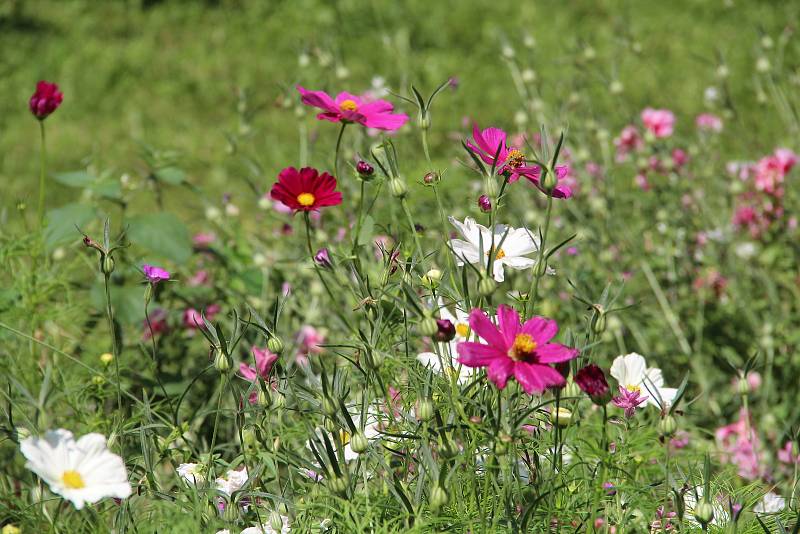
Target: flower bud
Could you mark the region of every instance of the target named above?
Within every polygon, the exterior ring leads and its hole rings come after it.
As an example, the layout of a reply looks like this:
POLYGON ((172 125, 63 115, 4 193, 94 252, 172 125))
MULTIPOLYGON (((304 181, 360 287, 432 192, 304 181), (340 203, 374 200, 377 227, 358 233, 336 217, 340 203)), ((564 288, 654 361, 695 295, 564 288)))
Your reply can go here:
POLYGON ((360 178, 365 181, 370 181, 374 176, 374 167, 366 161, 360 160, 356 165, 356 170, 360 178))
POLYGON ((554 170, 550 169, 544 169, 544 175, 542 178, 541 185, 545 191, 551 191, 557 186, 558 182, 558 178, 554 170))
POLYGON ((571 398, 580 397, 582 394, 581 388, 576 384, 574 380, 569 380, 566 385, 562 392, 562 397, 571 398))
POLYGON ((456 331, 455 325, 450 320, 446 319, 440 319, 436 320, 437 324, 437 333, 433 336, 436 341, 441 342, 449 342, 455 337, 456 331))
POLYGON ((427 185, 431 185, 439 183, 441 178, 439 174, 435 171, 431 171, 426 174, 423 178, 423 182, 427 185))
POLYGON ((14 525, 9 523, 2 528, 2 530, 0 530, 0 534, 21 534, 21 532, 20 528, 14 525))
POLYGON ((278 409, 285 407, 286 399, 285 395, 276 391, 270 395, 272 402, 272 407, 278 409))
POLYGON ((402 199, 407 195, 407 187, 405 183, 402 179, 396 177, 391 179, 389 184, 391 193, 394 197, 402 199))
POLYGON ((422 335, 427 336, 433 336, 438 333, 439 328, 436 319, 430 316, 426 316, 420 321, 419 326, 419 331, 422 335))
POLYGON ((257 446, 257 436, 255 431, 251 426, 242 430, 242 441, 245 446, 251 448, 257 446))
POLYGON ((496 287, 495 281, 491 278, 487 276, 483 276, 479 282, 478 287, 478 293, 480 296, 487 297, 491 295, 494 291, 496 287))
POLYGON ((592 317, 591 326, 592 330, 595 335, 601 335, 605 331, 607 323, 605 310, 599 305, 595 305, 595 311, 592 317))
POLYGON ((658 426, 658 430, 661 436, 668 438, 673 436, 677 430, 677 423, 675 419, 672 415, 665 415, 660 421, 658 426))
POLYGON ((370 364, 373 369, 379 369, 383 364, 386 358, 386 354, 382 351, 372 351, 370 354, 370 364))
POLYGON ((105 378, 101 375, 93 375, 92 378, 92 383, 95 385, 100 386, 104 384, 105 382, 105 378))
POLYGON ((694 512, 694 516, 697 521, 703 525, 710 523, 713 519, 714 515, 714 510, 712 505, 706 499, 702 499, 695 507, 694 512))
POLYGON ((741 395, 747 395, 750 391, 750 385, 746 377, 743 376, 739 378, 737 386, 738 392, 741 395))
POLYGON ((494 178, 487 178, 484 182, 484 193, 490 198, 496 198, 499 192, 497 182, 494 178))
POLYGON ((541 260, 543 261, 537 263, 536 266, 536 272, 537 276, 545 276, 547 273, 547 263, 546 259, 541 260))
POLYGON ((275 354, 279 354, 283 351, 284 347, 282 340, 279 338, 274 336, 269 338, 267 345, 269 351, 275 354))
POLYGON ((423 275, 421 280, 424 286, 430 289, 434 289, 439 286, 439 284, 442 278, 442 272, 438 269, 431 269, 424 275, 423 275))
POLYGON ((487 213, 491 211, 492 207, 490 199, 487 195, 483 194, 478 199, 478 206, 482 212, 487 213))
POLYGON ((353 451, 358 454, 364 453, 369 447, 369 443, 365 435, 362 431, 357 431, 352 437, 350 441, 350 446, 353 451))
POLYGON ((44 81, 38 81, 35 92, 29 100, 29 108, 32 114, 39 120, 43 120, 58 108, 63 100, 63 94, 60 92, 57 84, 44 81))
POLYGON ((217 348, 214 351, 214 366, 219 372, 223 373, 227 372, 230 368, 231 364, 229 357, 221 350, 217 348))
POLYGON ((258 405, 263 407, 267 407, 271 405, 271 397, 268 389, 262 388, 260 386, 257 395, 257 401, 258 405))
POLYGON ((314 261, 319 267, 324 268, 329 268, 333 266, 331 261, 329 252, 327 248, 320 248, 314 256, 314 261))
POLYGON ((449 502, 449 495, 445 489, 438 484, 435 484, 431 490, 429 497, 429 502, 431 509, 435 511, 440 509, 444 506, 449 502))
POLYGON ((551 423, 560 427, 563 428, 569 425, 572 419, 572 413, 568 408, 561 407, 552 410, 550 414, 550 419, 551 423))
POLYGON ((103 255, 101 261, 101 272, 106 275, 112 274, 115 268, 115 262, 112 256, 108 255, 103 255))
POLYGON ((114 358, 113 354, 108 352, 101 354, 99 358, 102 364, 107 366, 108 365, 113 362, 114 358))
POLYGON ((327 394, 322 401, 322 409, 324 414, 331 418, 335 416, 338 410, 336 402, 329 396, 327 394))
POLYGON ((420 113, 419 118, 419 124, 421 129, 426 130, 430 128, 431 123, 430 118, 427 113, 420 113))
POLYGON ((284 524, 283 519, 278 512, 273 510, 269 516, 269 524, 273 531, 278 532, 282 532, 284 524))
POLYGON ((329 488, 335 493, 341 494, 345 494, 348 486, 348 479, 344 476, 337 476, 333 473, 329 473, 328 482, 329 488))
POLYGON ((225 508, 223 512, 223 517, 224 521, 232 523, 238 521, 240 517, 240 512, 239 508, 237 504, 232 502, 225 502, 225 508))
POLYGON ((416 408, 416 417, 421 421, 428 421, 433 417, 434 413, 434 406, 431 400, 427 399, 423 399, 418 401, 416 408))

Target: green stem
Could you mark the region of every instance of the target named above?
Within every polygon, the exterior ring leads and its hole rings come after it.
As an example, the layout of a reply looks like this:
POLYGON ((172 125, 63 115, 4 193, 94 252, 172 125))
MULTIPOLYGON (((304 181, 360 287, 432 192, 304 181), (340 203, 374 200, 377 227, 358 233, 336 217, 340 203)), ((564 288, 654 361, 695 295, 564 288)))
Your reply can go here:
POLYGON ((45 180, 46 168, 46 142, 44 120, 39 120, 41 142, 40 161, 39 197, 38 202, 38 210, 37 212, 40 228, 43 227, 44 221, 45 180))
POLYGON ((409 225, 410 229, 415 245, 419 259, 420 264, 424 257, 413 219, 413 218, 405 198, 401 198, 401 206, 408 220, 409 225))
POLYGON ((206 480, 213 480, 211 476, 212 470, 214 466, 213 455, 216 444, 216 440, 222 401, 223 396, 228 382, 228 375, 226 371, 223 375, 223 383, 221 384, 217 402, 217 406, 212 433, 212 437, 210 445, 206 480))
POLYGON ((364 201, 365 191, 365 182, 362 178, 360 181, 360 193, 357 217, 353 239, 353 253, 355 254, 356 250, 358 247, 358 241, 362 222, 363 214, 364 201))
POLYGON ((543 266, 545 248, 550 225, 553 199, 552 194, 548 194, 546 213, 545 225, 541 241, 539 244, 539 251, 537 262, 535 266, 536 271, 526 300, 523 309, 523 316, 527 318, 528 311, 533 312, 535 302, 538 296, 538 291, 540 279, 546 274, 546 267, 543 266))
MULTIPOLYGON (((112 305, 111 301, 109 281, 110 279, 110 274, 104 272, 104 283, 107 319, 112 341, 112 353, 114 357, 115 375, 117 394, 117 412, 116 417, 120 419, 120 426, 123 415, 122 406, 122 389, 120 375, 119 360, 120 354, 116 332, 112 305)), ((119 442, 120 440, 120 455, 125 462, 123 443, 122 445, 122 433, 120 433, 119 442)))
MULTIPOLYGON (((445 213, 438 190, 438 187, 434 184, 433 189, 440 217, 440 221, 442 226, 443 235, 446 244, 448 242, 449 228, 446 221, 445 213)), ((451 285, 454 291, 457 287, 455 277, 455 272, 456 268, 452 253, 446 249, 446 255, 448 263, 448 268, 451 285)))
POLYGON ((335 149, 334 170, 335 176, 338 180, 340 178, 339 173, 339 155, 340 147, 343 136, 344 131, 348 123, 343 122, 338 134, 335 149))
POLYGON ((432 161, 430 155, 428 142, 427 135, 427 128, 422 128, 421 134, 422 138, 422 143, 424 151, 425 156, 429 166, 432 166, 432 161))

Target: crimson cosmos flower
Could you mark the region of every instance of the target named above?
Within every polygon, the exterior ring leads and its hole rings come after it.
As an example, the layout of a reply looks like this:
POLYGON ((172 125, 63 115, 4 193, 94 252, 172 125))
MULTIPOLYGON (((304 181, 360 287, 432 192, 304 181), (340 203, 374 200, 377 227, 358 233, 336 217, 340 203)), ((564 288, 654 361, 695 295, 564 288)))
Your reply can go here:
POLYGON ((390 131, 400 129, 408 120, 408 115, 391 113, 394 108, 390 102, 383 100, 367 100, 362 97, 345 92, 341 92, 333 98, 323 91, 310 91, 298 85, 296 89, 300 92, 302 102, 307 105, 319 108, 324 112, 317 115, 317 119, 334 122, 353 123, 361 124, 367 127, 390 131))
POLYGON ((342 194, 335 190, 337 183, 335 178, 326 172, 320 173, 314 168, 306 167, 299 170, 293 167, 287 167, 280 172, 277 183, 272 187, 270 195, 275 200, 279 201, 296 212, 301 211, 315 211, 323 207, 339 205, 342 201, 342 194))
POLYGON ((63 94, 60 92, 57 84, 44 81, 39 81, 36 86, 36 90, 29 100, 29 107, 32 114, 39 120, 43 120, 58 108, 63 100, 63 94))
POLYGON ((589 364, 578 371, 575 375, 574 380, 581 390, 590 396, 594 400, 600 401, 600 405, 606 403, 610 397, 610 389, 602 369, 598 366, 594 364, 589 364))
POLYGON ((565 385, 565 379, 559 372, 549 365, 568 361, 578 356, 579 350, 549 341, 557 334, 558 328, 556 321, 541 317, 533 317, 521 325, 519 314, 511 307, 501 304, 497 309, 498 324, 494 325, 481 309, 473 309, 469 317, 469 327, 487 343, 471 342, 460 342, 457 347, 460 363, 469 367, 487 367, 488 378, 500 389, 504 389, 509 377, 513 376, 529 395, 540 394, 548 387, 559 387, 565 385))

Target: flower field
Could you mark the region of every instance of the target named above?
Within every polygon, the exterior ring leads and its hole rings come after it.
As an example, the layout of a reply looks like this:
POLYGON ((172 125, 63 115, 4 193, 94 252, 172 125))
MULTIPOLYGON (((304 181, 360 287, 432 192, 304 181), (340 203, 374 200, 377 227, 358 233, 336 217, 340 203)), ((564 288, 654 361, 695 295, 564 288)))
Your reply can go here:
POLYGON ((116 3, 12 0, 0 6, 0 273, 0 533, 209 533, 213 534, 441 532, 576 533, 799 533, 800 462, 800 286, 797 181, 800 177, 800 5, 789 2, 534 2, 514 4, 299 0, 295 2, 136 0, 116 3))

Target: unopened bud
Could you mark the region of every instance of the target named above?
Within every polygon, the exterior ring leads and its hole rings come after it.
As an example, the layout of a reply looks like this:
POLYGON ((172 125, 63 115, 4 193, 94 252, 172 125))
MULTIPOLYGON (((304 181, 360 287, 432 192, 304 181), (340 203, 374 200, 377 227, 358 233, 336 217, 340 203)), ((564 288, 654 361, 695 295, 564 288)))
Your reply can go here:
POLYGON ((240 513, 239 508, 237 504, 232 502, 225 502, 225 508, 223 512, 223 519, 227 522, 233 523, 237 521, 240 517, 240 513))
POLYGON ((423 318, 419 325, 419 331, 421 335, 428 336, 434 336, 438 331, 438 325, 436 319, 430 316, 425 316, 427 317, 423 318))
POLYGON ((231 364, 229 357, 221 350, 217 348, 214 351, 215 354, 214 359, 214 366, 218 371, 223 373, 229 371, 231 364))
POLYGON ((480 296, 487 297, 491 295, 495 291, 496 285, 495 281, 491 278, 487 276, 483 276, 479 282, 478 287, 478 293, 480 296))
POLYGON ((345 494, 348 486, 348 481, 346 477, 342 476, 336 476, 335 474, 331 474, 333 475, 328 477, 328 484, 331 490, 336 493, 341 494, 345 494))
POLYGON ((547 273, 547 263, 546 259, 543 259, 543 260, 537 263, 536 266, 536 272, 537 276, 545 276, 547 273))
POLYGON ((272 403, 272 407, 279 409, 285 407, 286 399, 285 395, 281 393, 276 391, 271 394, 272 403))
POLYGON ((712 504, 705 499, 703 499, 696 505, 694 511, 694 515, 695 519, 703 525, 710 523, 713 519, 714 515, 714 510, 712 504))
POLYGON ((677 423, 674 417, 668 414, 661 419, 659 423, 658 428, 660 435, 666 438, 670 438, 676 433, 677 427, 677 423))
POLYGON ((421 280, 424 286, 430 289, 435 289, 439 284, 442 278, 442 272, 438 269, 430 269, 426 274, 422 276, 421 280))
POLYGON ((357 431, 352 437, 350 441, 350 446, 353 451, 358 454, 364 453, 369 447, 369 443, 365 435, 362 431, 357 431))
POLYGON ((438 183, 440 180, 440 176, 436 171, 431 171, 426 174, 423 178, 423 182, 427 185, 432 185, 438 183))
POLYGON ((402 179, 396 177, 391 179, 389 183, 390 187, 391 194, 397 198, 404 198, 407 194, 407 187, 405 183, 402 179))
POLYGON ((491 211, 492 207, 490 199, 487 195, 483 194, 478 199, 478 206, 482 212, 487 213, 491 211))
POLYGON ((374 167, 366 161, 360 160, 356 165, 356 170, 360 178, 365 181, 370 181, 374 176, 374 167))
POLYGON ((383 364, 387 355, 383 351, 372 351, 370 354, 370 364, 373 369, 379 369, 383 364))
POLYGON ((739 378, 737 386, 738 392, 741 395, 747 395, 750 391, 750 385, 746 377, 743 376, 739 378))
POLYGON ((92 383, 98 386, 102 386, 105 382, 105 378, 101 375, 93 375, 92 378, 92 383))
POLYGON ((560 427, 563 428, 569 425, 572 419, 572 413, 568 408, 560 407, 551 411, 550 418, 551 423, 560 427))
POLYGON ((276 511, 272 511, 269 516, 269 524, 273 531, 278 532, 282 532, 284 523, 283 524, 283 519, 280 514, 276 511))
POLYGON ((102 354, 101 354, 99 358, 102 364, 104 365, 108 365, 113 362, 114 358, 114 357, 112 353, 107 352, 102 354))
POLYGON ((101 269, 102 273, 106 275, 110 275, 114 271, 115 267, 115 261, 112 256, 108 255, 103 255, 101 262, 101 269))
POLYGON ((446 505, 449 501, 449 495, 445 489, 440 486, 441 485, 436 484, 431 490, 429 498, 429 502, 431 509, 435 511, 440 509, 446 505))
POLYGON ((259 387, 257 395, 257 402, 259 406, 266 407, 270 406, 271 402, 270 394, 268 390, 264 388, 259 387))
POLYGON ((419 124, 421 129, 426 130, 430 128, 431 123, 430 118, 427 113, 420 113, 419 120, 419 124))
POLYGON ((335 416, 338 410, 336 402, 329 396, 326 395, 322 401, 322 409, 324 414, 331 418, 335 416))
POLYGON ((542 177, 541 184, 545 191, 551 191, 557 186, 558 182, 558 178, 554 170, 548 169, 543 169, 545 175, 542 177))
POLYGON ((242 440, 243 444, 247 447, 253 447, 257 445, 257 437, 256 432, 251 426, 242 430, 242 440))
POLYGON ((578 384, 574 382, 574 380, 570 379, 562 391, 562 396, 568 398, 574 398, 582 396, 582 392, 578 384))
POLYGON ((418 401, 416 409, 416 415, 418 420, 425 421, 430 420, 434 414, 434 406, 432 401, 428 399, 423 399, 418 401))
POLYGON ((281 339, 274 336, 269 338, 267 345, 269 351, 275 354, 279 354, 284 350, 284 345, 281 339))
POLYGON ((437 324, 437 332, 433 336, 436 341, 441 342, 449 342, 455 337, 456 331, 455 325, 448 319, 440 319, 436 320, 437 324))
POLYGON ((604 309, 600 306, 596 304, 591 324, 592 330, 594 334, 599 335, 605 331, 607 323, 606 318, 606 313, 604 309))

